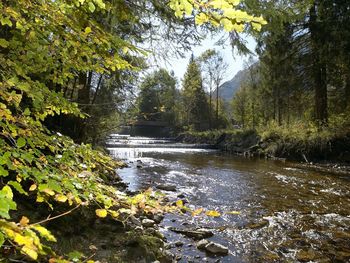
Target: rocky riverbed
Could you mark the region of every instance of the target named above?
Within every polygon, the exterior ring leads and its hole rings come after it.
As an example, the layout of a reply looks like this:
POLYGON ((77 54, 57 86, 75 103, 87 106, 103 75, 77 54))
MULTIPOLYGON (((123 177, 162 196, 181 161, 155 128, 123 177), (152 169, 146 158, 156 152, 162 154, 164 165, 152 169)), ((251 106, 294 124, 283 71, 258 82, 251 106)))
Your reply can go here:
POLYGON ((350 179, 344 174, 335 175, 330 173, 295 166, 286 162, 236 157, 206 149, 154 148, 126 148, 119 147, 109 149, 113 156, 127 156, 128 168, 121 169, 118 173, 128 185, 129 192, 135 192, 152 187, 154 191, 162 192, 168 202, 175 204, 180 201, 193 212, 201 208, 205 211, 218 211, 220 216, 207 216, 204 212, 194 215, 184 208, 178 213, 165 214, 161 222, 153 225, 154 217, 144 221, 148 226, 142 225, 144 218, 139 218, 143 231, 158 232, 164 236, 162 252, 170 259, 179 262, 326 262, 347 262, 350 258, 350 206, 350 179))

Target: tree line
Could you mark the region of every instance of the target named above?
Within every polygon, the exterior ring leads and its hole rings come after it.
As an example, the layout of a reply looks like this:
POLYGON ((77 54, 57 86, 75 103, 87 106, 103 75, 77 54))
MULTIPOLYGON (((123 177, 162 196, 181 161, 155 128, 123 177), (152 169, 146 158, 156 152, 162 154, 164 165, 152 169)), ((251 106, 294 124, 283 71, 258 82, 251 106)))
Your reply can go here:
POLYGON ((227 118, 222 108, 224 105, 220 98, 219 93, 220 86, 223 82, 228 66, 219 51, 209 49, 196 58, 192 55, 188 65, 180 88, 178 88, 178 82, 173 73, 163 69, 157 70, 146 75, 140 85, 140 92, 136 101, 136 110, 134 113, 134 118, 144 120, 165 122, 173 128, 173 132, 188 131, 200 131, 213 129, 224 128, 227 124, 227 118))
POLYGON ((266 14, 267 24, 259 34, 255 35, 258 44, 257 51, 257 61, 248 65, 247 77, 232 102, 232 109, 236 120, 244 126, 250 128, 267 125, 272 122, 280 126, 286 126, 296 123, 309 123, 319 128, 332 127, 342 128, 349 124, 350 102, 350 62, 349 58, 350 44, 350 3, 346 1, 297 1, 293 2, 275 1, 252 1, 248 0, 244 3, 257 11, 269 10, 266 14))

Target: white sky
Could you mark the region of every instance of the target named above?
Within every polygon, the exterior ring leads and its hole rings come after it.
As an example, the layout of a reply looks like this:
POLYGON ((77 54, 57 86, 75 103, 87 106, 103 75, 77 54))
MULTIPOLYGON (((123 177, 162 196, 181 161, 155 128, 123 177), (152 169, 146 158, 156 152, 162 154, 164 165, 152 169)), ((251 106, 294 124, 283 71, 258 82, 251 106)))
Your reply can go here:
MULTIPOLYGON (((239 54, 233 54, 231 46, 227 42, 224 47, 220 46, 215 46, 216 39, 212 39, 209 37, 203 41, 201 45, 193 48, 192 52, 187 52, 185 58, 181 58, 177 59, 178 58, 169 59, 168 64, 162 63, 162 67, 166 68, 168 71, 173 70, 179 82, 178 84, 181 85, 181 80, 182 80, 188 64, 193 51, 194 56, 197 57, 207 49, 215 49, 219 51, 223 55, 224 59, 229 66, 227 72, 226 77, 224 81, 231 80, 240 69, 241 71, 244 67, 244 63, 248 58, 248 57, 237 55, 239 54)), ((254 52, 256 43, 252 37, 246 37, 244 38, 247 42, 247 45, 250 50, 254 52)))

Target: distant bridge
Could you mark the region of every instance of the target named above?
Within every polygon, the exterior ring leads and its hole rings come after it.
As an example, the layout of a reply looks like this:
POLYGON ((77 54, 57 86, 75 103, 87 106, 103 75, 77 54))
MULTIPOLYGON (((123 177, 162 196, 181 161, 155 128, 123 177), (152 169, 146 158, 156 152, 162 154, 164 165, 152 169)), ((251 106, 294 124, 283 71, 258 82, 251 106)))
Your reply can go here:
POLYGON ((167 127, 169 126, 169 122, 155 121, 137 120, 135 121, 131 121, 127 122, 126 126, 139 126, 150 127, 148 126, 157 127, 167 127))
POLYGON ((160 137, 168 137, 170 134, 171 129, 171 125, 167 122, 158 121, 140 120, 132 120, 126 122, 126 126, 130 128, 124 132, 128 132, 130 135, 135 136, 141 136, 160 137))

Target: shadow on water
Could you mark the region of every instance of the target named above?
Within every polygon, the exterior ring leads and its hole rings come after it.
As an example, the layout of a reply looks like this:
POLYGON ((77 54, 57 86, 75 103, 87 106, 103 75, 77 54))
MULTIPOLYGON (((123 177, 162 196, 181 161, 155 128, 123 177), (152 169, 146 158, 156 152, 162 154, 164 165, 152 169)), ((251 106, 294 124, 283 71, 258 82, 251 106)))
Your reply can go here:
POLYGON ((200 207, 218 211, 223 215, 218 218, 200 216, 193 218, 188 215, 168 215, 161 225, 165 234, 169 241, 181 240, 186 244, 180 248, 172 248, 175 253, 183 255, 180 262, 188 262, 190 257, 193 262, 213 261, 217 260, 196 249, 190 240, 166 230, 171 226, 181 227, 198 226, 213 229, 216 234, 211 239, 229 247, 230 254, 219 259, 223 262, 350 262, 350 182, 349 178, 295 168, 287 163, 255 159, 254 160, 222 154, 214 150, 194 148, 184 148, 170 140, 154 140, 147 138, 129 138, 133 147, 125 147, 125 141, 115 140, 114 146, 109 149, 113 157, 126 159, 130 166, 117 172, 129 185, 129 190, 140 190, 159 184, 174 184, 179 192, 169 194, 175 201, 181 192, 189 202, 189 206, 193 209, 200 207), (239 215, 228 214, 229 211, 240 211, 239 215), (157 147, 159 144, 168 145, 168 147, 157 147), (155 147, 144 147, 152 143, 155 147))

